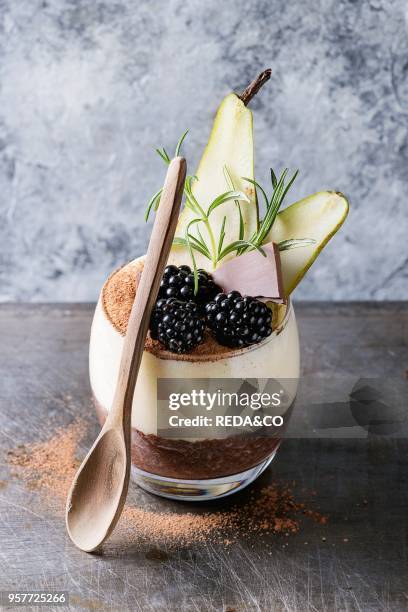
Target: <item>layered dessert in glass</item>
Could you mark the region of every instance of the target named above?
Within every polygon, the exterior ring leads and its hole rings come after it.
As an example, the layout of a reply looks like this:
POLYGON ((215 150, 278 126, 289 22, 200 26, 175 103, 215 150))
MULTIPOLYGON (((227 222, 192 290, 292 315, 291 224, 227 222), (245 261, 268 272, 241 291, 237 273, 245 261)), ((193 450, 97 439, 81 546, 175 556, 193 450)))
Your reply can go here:
MULTIPOLYGON (((298 172, 290 177, 286 169, 279 176, 271 169, 271 195, 254 178, 252 116, 247 104, 270 75, 266 70, 241 95, 231 94, 224 99, 218 111, 210 138, 196 174, 187 178, 185 188, 185 205, 180 217, 173 247, 153 312, 134 394, 132 416, 132 453, 133 477, 138 484, 156 494, 183 499, 211 499, 232 493, 251 483, 273 460, 282 438, 279 428, 245 432, 241 429, 197 427, 192 437, 180 428, 166 436, 161 426, 162 407, 158 390, 160 381, 210 381, 214 388, 228 381, 236 382, 237 388, 245 381, 273 381, 283 389, 286 426, 296 394, 300 371, 299 340, 291 294, 321 250, 341 225, 348 212, 348 200, 339 192, 321 191, 283 209, 282 203, 298 172)), ((99 421, 104 421, 112 405, 129 316, 144 265, 143 255, 112 273, 103 286, 94 315, 90 345, 90 381, 99 421)), ((160 204, 160 189, 148 203, 146 219, 160 204)), ((166 164, 171 159, 163 148, 157 151, 166 164)), ((185 133, 177 145, 175 155, 179 154, 185 133)))
MULTIPOLYGON (((263 471, 273 457, 280 442, 280 437, 232 435, 210 439, 211 432, 206 431, 193 440, 187 440, 180 431, 181 438, 164 438, 158 435, 157 412, 157 380, 170 378, 197 379, 280 379, 294 401, 299 374, 299 345, 296 321, 291 303, 275 305, 272 322, 273 332, 258 344, 235 349, 219 345, 207 331, 201 345, 187 353, 174 353, 162 346, 158 340, 147 339, 134 395, 132 417, 132 449, 133 475, 137 482, 151 489, 156 479, 155 491, 169 488, 166 480, 154 478, 158 476, 175 480, 170 488, 178 489, 178 498, 187 489, 191 496, 192 484, 179 481, 200 481, 200 489, 222 488, 221 482, 226 476, 225 492, 239 488, 244 475, 245 484, 263 471), (205 483, 207 479, 219 481, 214 483, 205 483), (239 479, 233 477, 237 474, 241 475, 239 479)), ((103 287, 96 309, 92 326, 90 349, 90 380, 95 404, 101 423, 105 420, 113 400, 123 342, 132 303, 143 266, 143 258, 125 266, 110 277, 103 287)))

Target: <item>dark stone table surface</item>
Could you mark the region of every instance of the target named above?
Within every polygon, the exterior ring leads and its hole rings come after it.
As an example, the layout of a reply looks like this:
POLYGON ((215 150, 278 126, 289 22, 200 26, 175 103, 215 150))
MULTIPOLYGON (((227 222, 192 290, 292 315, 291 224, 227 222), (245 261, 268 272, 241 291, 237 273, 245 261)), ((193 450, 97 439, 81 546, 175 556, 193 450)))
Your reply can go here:
MULTIPOLYGON (((300 532, 287 538, 283 535, 241 539, 227 547, 210 542, 175 548, 132 545, 114 538, 105 545, 101 555, 87 555, 74 548, 67 537, 62 519, 42 506, 38 489, 30 488, 11 471, 6 453, 20 444, 49 438, 57 427, 66 426, 79 416, 88 423, 88 431, 79 451, 81 456, 99 429, 91 404, 87 367, 87 349, 93 305, 1 305, 0 316, 0 590, 19 589, 68 590, 71 595, 71 610, 158 610, 301 611, 396 611, 408 609, 407 531, 408 521, 408 444, 403 437, 369 436, 365 439, 289 439, 284 442, 274 463, 252 488, 235 496, 238 505, 267 483, 283 480, 296 483, 295 489, 314 488, 316 508, 329 516, 327 526, 305 521, 300 532)), ((341 375, 407 381, 408 303, 297 303, 297 312, 301 337, 303 373, 324 379, 341 375)), ((187 505, 155 498, 131 484, 130 497, 133 504, 155 510, 170 511, 187 505)), ((199 504, 187 507, 193 512, 203 511, 199 504)))

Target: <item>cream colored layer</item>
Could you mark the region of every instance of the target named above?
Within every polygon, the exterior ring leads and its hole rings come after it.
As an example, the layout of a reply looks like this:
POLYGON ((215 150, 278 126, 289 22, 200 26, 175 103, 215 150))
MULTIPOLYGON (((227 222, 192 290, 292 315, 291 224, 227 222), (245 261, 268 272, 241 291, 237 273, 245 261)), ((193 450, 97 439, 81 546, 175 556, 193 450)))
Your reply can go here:
MULTIPOLYGON (((237 354, 212 361, 181 361, 177 359, 163 359, 146 351, 143 355, 133 401, 132 426, 147 434, 157 434, 156 404, 158 378, 274 378, 279 380, 292 379, 289 386, 286 381, 285 387, 291 396, 295 398, 297 387, 297 380, 299 376, 299 345, 297 327, 293 309, 291 305, 285 324, 279 334, 274 333, 262 343, 243 350, 237 354)), ((109 410, 113 401, 124 339, 107 319, 99 299, 95 312, 91 332, 89 362, 91 387, 97 401, 109 410)))

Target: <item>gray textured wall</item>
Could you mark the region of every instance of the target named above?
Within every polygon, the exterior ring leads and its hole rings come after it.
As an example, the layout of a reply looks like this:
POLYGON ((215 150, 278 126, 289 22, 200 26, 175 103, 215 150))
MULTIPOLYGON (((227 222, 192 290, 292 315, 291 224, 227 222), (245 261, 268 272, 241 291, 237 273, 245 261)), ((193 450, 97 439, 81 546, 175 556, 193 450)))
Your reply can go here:
POLYGON ((269 165, 298 167, 302 170, 291 199, 328 187, 342 190, 351 198, 352 210, 345 225, 299 288, 298 297, 329 299, 373 298, 378 299, 408 298, 407 278, 408 68, 407 3, 403 0, 308 0, 289 2, 285 0, 0 0, 0 299, 5 300, 93 300, 110 269, 144 251, 148 233, 142 218, 147 199, 161 184, 164 168, 152 149, 163 144, 171 148, 184 128, 191 128, 185 152, 194 167, 208 135, 214 111, 222 96, 233 88, 240 90, 260 69, 272 65, 275 76, 252 106, 255 113, 257 176, 265 181, 269 165))

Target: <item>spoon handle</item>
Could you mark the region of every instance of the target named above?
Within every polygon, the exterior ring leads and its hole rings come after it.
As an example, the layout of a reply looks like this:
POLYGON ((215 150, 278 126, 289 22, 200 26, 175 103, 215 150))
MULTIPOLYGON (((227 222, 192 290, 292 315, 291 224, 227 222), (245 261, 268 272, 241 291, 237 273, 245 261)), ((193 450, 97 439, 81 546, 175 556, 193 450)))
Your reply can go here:
POLYGON ((118 378, 112 407, 108 417, 112 425, 122 423, 126 438, 130 432, 130 422, 134 391, 152 311, 158 294, 160 282, 168 259, 178 219, 186 173, 186 160, 181 157, 176 157, 171 162, 168 169, 158 210, 156 215, 140 281, 129 319, 121 359, 118 378))

